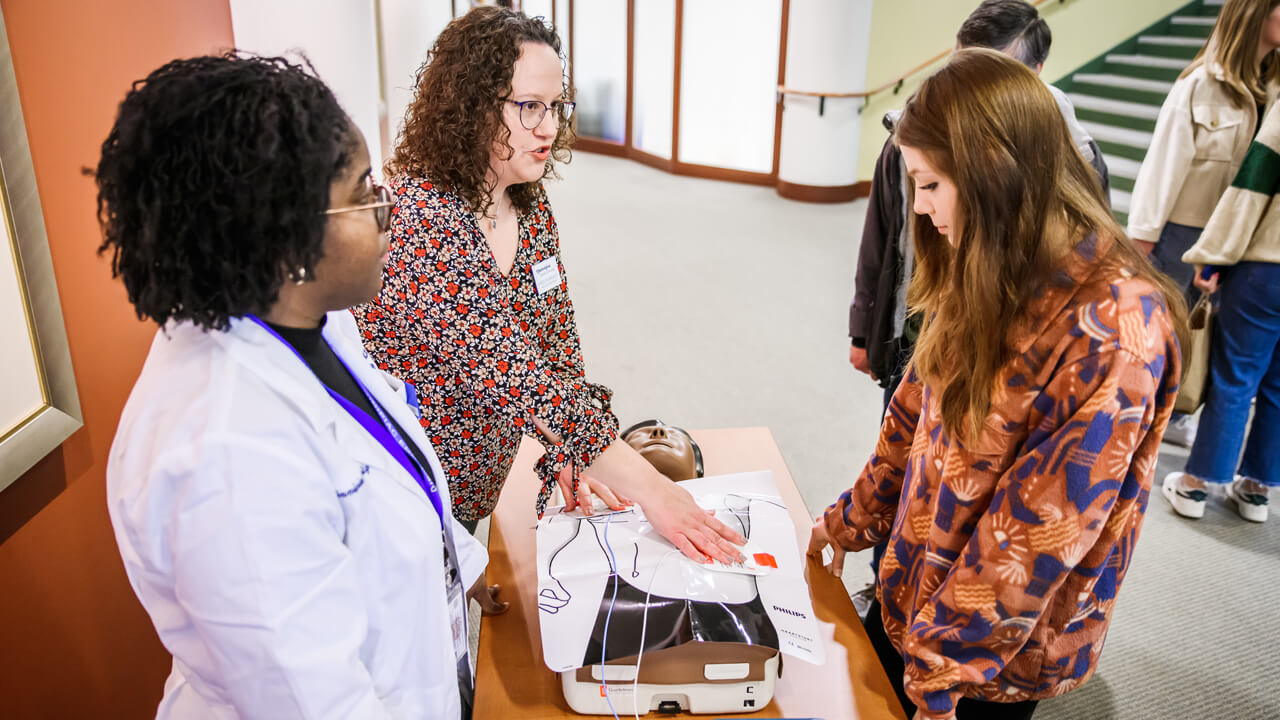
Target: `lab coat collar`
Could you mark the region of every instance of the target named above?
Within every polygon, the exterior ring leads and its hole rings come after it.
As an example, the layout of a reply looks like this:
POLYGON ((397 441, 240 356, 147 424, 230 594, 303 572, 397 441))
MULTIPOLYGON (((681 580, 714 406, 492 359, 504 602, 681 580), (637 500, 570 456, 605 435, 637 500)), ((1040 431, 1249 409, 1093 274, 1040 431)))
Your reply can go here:
MULTIPOLYGON (((258 373, 269 387, 274 388, 283 400, 293 405, 318 434, 329 437, 356 461, 389 473, 424 502, 430 501, 417 483, 328 393, 324 385, 294 352, 260 325, 246 318, 232 318, 229 331, 210 333, 214 340, 252 372, 258 373)), ((421 432, 414 432, 420 425, 403 398, 390 383, 400 382, 385 375, 373 366, 366 351, 357 343, 348 343, 342 331, 345 325, 351 325, 349 335, 356 337, 353 318, 344 310, 329 313, 322 335, 361 383, 422 451, 447 501, 447 480, 432 449, 421 432)))
MULTIPOLYGON (((337 413, 342 410, 329 396, 324 386, 294 351, 258 324, 246 318, 231 318, 228 331, 210 333, 211 337, 246 368, 260 375, 269 387, 274 388, 282 399, 295 407, 317 433, 326 433, 337 424, 337 413)), ((329 322, 322 335, 329 341, 329 322)))

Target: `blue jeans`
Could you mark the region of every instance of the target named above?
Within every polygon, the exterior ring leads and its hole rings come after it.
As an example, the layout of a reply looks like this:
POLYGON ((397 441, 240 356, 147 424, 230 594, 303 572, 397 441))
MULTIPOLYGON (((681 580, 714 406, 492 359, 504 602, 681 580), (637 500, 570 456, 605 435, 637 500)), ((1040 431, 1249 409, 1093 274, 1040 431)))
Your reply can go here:
POLYGON ((1185 296, 1189 306, 1193 305, 1199 294, 1193 285, 1194 267, 1181 261, 1183 254, 1193 246, 1200 236, 1202 229, 1173 223, 1166 223, 1156 244, 1150 255, 1150 260, 1157 270, 1174 280, 1185 296))
POLYGON ((1269 486, 1280 486, 1280 351, 1280 264, 1244 262, 1222 271, 1221 299, 1211 351, 1209 385, 1197 435, 1185 470, 1207 482, 1226 483, 1233 479, 1248 422, 1251 400, 1256 396, 1255 414, 1238 472, 1269 486))

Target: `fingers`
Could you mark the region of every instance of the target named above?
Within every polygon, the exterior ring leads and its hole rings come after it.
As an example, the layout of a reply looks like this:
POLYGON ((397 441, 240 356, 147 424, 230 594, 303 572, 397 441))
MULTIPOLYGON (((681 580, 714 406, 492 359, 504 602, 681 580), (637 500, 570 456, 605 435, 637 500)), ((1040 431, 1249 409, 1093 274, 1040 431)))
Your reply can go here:
POLYGON ((562 494, 564 501, 566 511, 570 511, 578 507, 577 499, 570 486, 561 486, 562 494))
POLYGON ((740 551, 738 547, 722 536, 715 540, 720 549, 727 557, 730 562, 742 562, 746 559, 744 554, 740 551))
POLYGON ((684 533, 699 552, 721 563, 729 564, 744 561, 744 556, 729 536, 739 536, 719 522, 709 519, 706 526, 684 533), (710 522, 715 522, 720 528, 714 527, 710 522))
POLYGON ((507 611, 510 607, 510 602, 501 602, 497 600, 497 596, 501 589, 500 585, 495 584, 489 586, 477 594, 476 598, 483 614, 492 616, 501 614, 507 611))
POLYGON ((603 484, 598 482, 583 475, 580 480, 580 485, 584 484, 589 485, 591 490, 602 499, 610 510, 617 511, 625 510, 626 506, 613 491, 603 484))
POLYGON ((829 566, 829 569, 832 575, 838 578, 842 576, 846 552, 842 549, 836 546, 832 546, 833 552, 833 559, 829 566))
MULTIPOLYGON (((712 514, 707 517, 706 523, 717 535, 730 543, 738 545, 742 545, 746 543, 746 538, 722 522, 712 514)), ((732 548, 735 553, 737 548, 732 548)))
POLYGON ((821 557, 823 549, 829 545, 828 535, 826 531, 824 518, 819 517, 812 528, 810 540, 806 554, 817 557, 821 557))
POLYGON ((734 555, 741 555, 736 552, 731 555, 721 544, 721 540, 712 534, 704 532, 693 534, 690 538, 695 547, 709 559, 728 564, 735 561, 734 555))
POLYGON ((583 514, 588 516, 593 515, 594 510, 593 505, 592 493, 588 483, 585 482, 585 478, 580 478, 577 488, 577 502, 583 514))
POLYGON ((562 470, 557 477, 557 481, 563 498, 565 511, 571 511, 577 507, 577 501, 572 489, 572 478, 571 473, 565 471, 571 470, 571 466, 566 466, 565 470, 562 470))
POLYGON ((673 543, 685 556, 694 561, 703 564, 710 562, 710 558, 705 555, 696 548, 686 535, 680 534, 675 537, 673 543))

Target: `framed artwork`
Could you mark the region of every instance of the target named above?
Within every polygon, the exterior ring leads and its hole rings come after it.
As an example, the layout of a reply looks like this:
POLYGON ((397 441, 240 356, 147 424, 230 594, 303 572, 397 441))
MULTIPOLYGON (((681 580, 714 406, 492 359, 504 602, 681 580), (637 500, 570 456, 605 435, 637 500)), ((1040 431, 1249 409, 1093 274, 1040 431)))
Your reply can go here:
POLYGON ((7 487, 82 425, 82 418, 42 212, 33 169, 7 35, 0 16, 0 491, 7 487))

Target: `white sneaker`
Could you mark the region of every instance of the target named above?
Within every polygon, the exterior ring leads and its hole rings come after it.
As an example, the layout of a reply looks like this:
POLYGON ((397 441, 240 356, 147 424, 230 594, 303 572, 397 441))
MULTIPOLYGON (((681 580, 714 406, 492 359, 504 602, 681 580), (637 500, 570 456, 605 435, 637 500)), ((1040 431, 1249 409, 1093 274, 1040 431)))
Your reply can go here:
POLYGON ((1234 481, 1227 486, 1226 491, 1227 497, 1234 501, 1238 512, 1243 519, 1258 523, 1265 522, 1268 515, 1268 487, 1260 484, 1251 478, 1237 476, 1234 481))
POLYGON ((1181 516, 1193 519, 1203 518, 1207 501, 1208 494, 1206 490, 1185 489, 1182 482, 1185 472, 1174 472, 1167 475, 1162 484, 1162 493, 1172 506, 1175 512, 1181 516))
POLYGON ((850 597, 855 610, 861 620, 865 620, 871 605, 876 599, 876 589, 874 583, 869 583, 861 589, 852 593, 850 597))
POLYGON ((1189 448, 1193 445, 1198 430, 1198 416, 1184 414, 1173 417, 1168 424, 1163 437, 1163 441, 1180 447, 1189 448))

